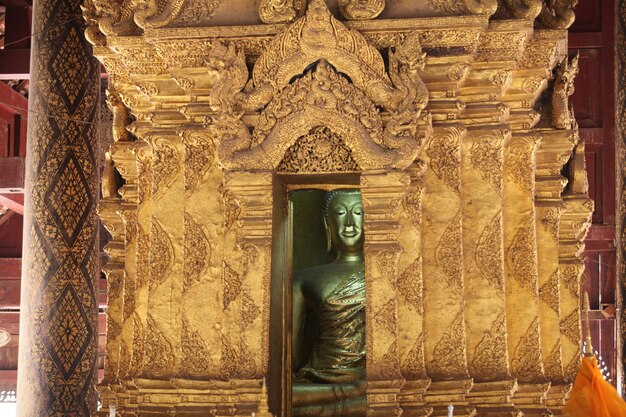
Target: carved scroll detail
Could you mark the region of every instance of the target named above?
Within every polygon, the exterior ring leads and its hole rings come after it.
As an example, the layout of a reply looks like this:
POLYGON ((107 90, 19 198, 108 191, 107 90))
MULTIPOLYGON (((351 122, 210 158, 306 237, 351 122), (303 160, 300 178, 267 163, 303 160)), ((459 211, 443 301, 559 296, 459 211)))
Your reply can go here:
POLYGON ((146 368, 152 373, 157 374, 165 374, 171 370, 172 362, 173 358, 172 353, 172 347, 170 343, 158 328, 153 318, 148 314, 145 349, 144 364, 150 365, 146 368))
POLYGON ((502 175, 503 153, 503 145, 504 137, 509 133, 506 131, 493 131, 488 134, 474 141, 470 151, 472 164, 480 173, 483 179, 490 182, 499 195, 502 191, 502 175))
POLYGON ((537 291, 537 268, 535 256, 535 239, 534 220, 532 216, 529 216, 523 220, 522 224, 515 235, 509 249, 507 258, 510 272, 521 285, 527 288, 534 293, 537 291))
POLYGON ((297 16, 298 12, 302 6, 302 0, 261 0, 259 7, 259 16, 264 23, 284 23, 292 21, 297 16))
POLYGON ((150 253, 149 288, 151 292, 166 281, 169 277, 171 267, 174 261, 174 251, 172 243, 169 237, 159 222, 153 218, 151 229, 150 240, 150 253))
POLYGON ((543 368, 541 360, 540 340, 539 329, 539 319, 535 318, 529 327, 525 335, 520 340, 515 350, 511 364, 511 370, 514 376, 519 378, 523 381, 529 381, 540 377, 543 373, 543 368))
POLYGON ((242 289, 242 279, 240 274, 235 269, 225 262, 224 261, 223 268, 222 284, 223 290, 223 306, 224 310, 229 306, 231 302, 235 300, 241 293, 242 289))
POLYGON ((183 373, 194 375, 205 375, 210 368, 210 364, 209 359, 211 355, 207 346, 197 331, 193 329, 187 320, 183 317, 182 324, 181 347, 182 352, 181 369, 183 373))
POLYGON ((466 352, 465 345, 465 331, 463 314, 461 311, 455 319, 448 330, 439 341, 435 347, 433 355, 435 356, 431 362, 431 367, 437 376, 444 378, 451 378, 461 376, 466 376, 467 372, 466 352))
POLYGON ((558 268, 544 284, 539 290, 539 298, 544 302, 558 315, 560 315, 560 272, 558 268))
POLYGON ((185 212, 184 217, 184 239, 183 292, 187 291, 194 285, 200 281, 200 276, 204 270, 208 267, 211 255, 211 246, 200 224, 189 214, 185 212))
POLYGON ((504 295, 504 275, 502 247, 502 213, 500 210, 485 228, 482 233, 478 241, 476 249, 476 262, 482 275, 492 287, 496 289, 497 294, 502 298, 504 295))
POLYGON ((422 262, 421 257, 418 256, 399 276, 397 280, 397 286, 398 290, 406 299, 412 307, 414 307, 417 313, 422 314, 424 309, 422 296, 423 290, 422 267, 422 262))
POLYGON ((547 358, 544 365, 546 377, 552 380, 558 380, 563 378, 562 350, 560 338, 558 339, 550 353, 547 358))
POLYGON ((309 134, 299 138, 286 152, 284 157, 277 169, 280 172, 321 172, 344 171, 359 171, 358 165, 353 159, 351 149, 347 147, 343 139, 326 127, 320 126, 313 128, 309 134))
POLYGON ((471 362, 472 374, 484 380, 494 380, 508 378, 508 359, 506 349, 506 324, 504 312, 501 312, 493 323, 490 331, 485 333, 483 337, 476 347, 473 360, 471 362))
POLYGON ((582 340, 582 331, 580 319, 580 310, 576 309, 563 319, 562 319, 560 323, 560 327, 561 333, 575 345, 580 345, 582 340))
POLYGON ((460 244, 461 240, 461 212, 458 212, 457 214, 446 228, 442 236, 436 249, 436 257, 437 265, 444 274, 446 282, 455 293, 460 294, 462 290, 462 272, 463 258, 462 248, 460 244))
POLYGON ((426 152, 431 159, 429 166, 440 180, 442 180, 455 194, 460 195, 460 174, 458 165, 460 160, 460 141, 464 131, 457 128, 450 128, 443 131, 446 133, 434 135, 431 139, 426 152))
POLYGON ((402 364, 402 373, 405 378, 418 379, 426 377, 424 349, 423 345, 424 341, 423 334, 421 334, 409 352, 402 364))
POLYGON ((373 19, 379 16, 385 8, 385 0, 370 0, 366 1, 360 0, 339 0, 340 11, 343 16, 348 19, 360 20, 363 19, 373 19))

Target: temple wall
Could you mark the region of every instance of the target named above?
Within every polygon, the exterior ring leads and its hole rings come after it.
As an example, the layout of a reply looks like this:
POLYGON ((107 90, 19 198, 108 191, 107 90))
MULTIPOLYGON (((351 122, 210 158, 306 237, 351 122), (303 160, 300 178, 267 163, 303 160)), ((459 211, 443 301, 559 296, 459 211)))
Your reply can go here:
MULTIPOLYGON (((372 1, 363 9, 350 9, 351 2, 284 2, 282 9, 269 0, 262 0, 259 8, 243 1, 240 16, 215 1, 207 9, 190 0, 185 10, 169 4, 162 10, 134 11, 132 2, 120 2, 117 15, 88 0, 85 13, 91 25, 88 34, 119 95, 110 97, 118 136, 111 149, 112 161, 126 182, 100 204, 100 215, 112 235, 108 250, 109 309, 105 379, 99 388, 104 407, 114 403, 126 416, 194 415, 248 415, 268 411, 261 384, 286 357, 277 357, 276 338, 270 334, 271 294, 282 294, 272 276, 282 263, 273 233, 284 228, 275 187, 301 184, 331 188, 359 181, 365 207, 367 322, 367 401, 371 415, 446 416, 449 404, 455 407, 454 415, 519 416, 559 415, 579 362, 581 343, 580 308, 581 250, 593 207, 581 177, 585 172, 581 143, 567 103, 568 81, 576 61, 563 60, 571 10, 564 6, 553 16, 539 0, 526 8, 495 1, 431 2, 412 9, 407 1, 372 1), (319 125, 329 128, 327 143, 311 132, 319 125)), ((269 380, 270 391, 282 385, 269 380)))

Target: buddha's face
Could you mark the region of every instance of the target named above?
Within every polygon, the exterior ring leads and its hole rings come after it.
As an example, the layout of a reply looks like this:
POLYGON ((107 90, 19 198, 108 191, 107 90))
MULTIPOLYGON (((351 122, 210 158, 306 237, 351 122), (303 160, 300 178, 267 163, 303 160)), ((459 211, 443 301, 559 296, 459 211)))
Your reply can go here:
POLYGON ((332 242, 339 251, 350 253, 360 252, 363 250, 364 236, 363 231, 364 213, 360 193, 356 192, 352 193, 339 193, 334 195, 329 202, 328 209, 327 220, 330 231, 332 242))

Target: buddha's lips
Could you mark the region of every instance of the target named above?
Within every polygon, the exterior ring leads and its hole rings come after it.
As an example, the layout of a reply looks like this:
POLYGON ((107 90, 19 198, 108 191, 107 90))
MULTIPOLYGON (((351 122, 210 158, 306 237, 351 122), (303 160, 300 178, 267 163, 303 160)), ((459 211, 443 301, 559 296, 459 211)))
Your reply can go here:
POLYGON ((358 232, 348 233, 344 232, 343 234, 342 232, 342 236, 347 237, 355 237, 359 234, 358 232))

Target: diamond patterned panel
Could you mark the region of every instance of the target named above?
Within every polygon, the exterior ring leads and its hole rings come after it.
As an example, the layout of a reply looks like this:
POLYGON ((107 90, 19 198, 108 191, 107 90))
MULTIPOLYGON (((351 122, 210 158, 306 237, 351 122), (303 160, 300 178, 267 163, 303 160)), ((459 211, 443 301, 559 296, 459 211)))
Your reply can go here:
POLYGON ((58 226, 65 239, 70 245, 74 242, 84 223, 89 213, 92 203, 92 198, 89 185, 73 152, 69 152, 62 164, 57 174, 51 183, 45 197, 46 203, 51 211, 58 226))
POLYGON ((69 23, 58 50, 54 53, 51 61, 49 65, 49 70, 51 74, 57 81, 59 86, 58 91, 71 113, 74 113, 77 102, 80 102, 84 94, 87 83, 90 79, 91 71, 85 70, 85 63, 90 61, 86 49, 83 45, 83 40, 75 23, 69 23))
POLYGON ((85 350, 89 345, 92 338, 92 331, 89 321, 80 305, 82 305, 76 294, 72 286, 68 284, 53 308, 50 315, 50 325, 46 330, 47 334, 45 336, 50 353, 65 379, 68 379, 73 373, 76 366, 82 358, 85 350))

